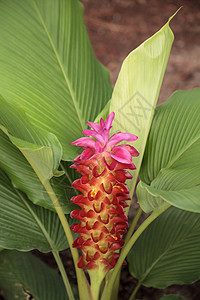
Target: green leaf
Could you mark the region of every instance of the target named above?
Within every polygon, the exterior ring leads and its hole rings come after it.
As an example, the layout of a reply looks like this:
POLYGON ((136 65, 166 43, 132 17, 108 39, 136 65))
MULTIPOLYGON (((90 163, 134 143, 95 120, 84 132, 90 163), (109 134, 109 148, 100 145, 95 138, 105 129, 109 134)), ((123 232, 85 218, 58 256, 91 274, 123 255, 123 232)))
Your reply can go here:
POLYGON ((59 165, 62 155, 62 148, 58 140, 55 135, 51 133, 47 133, 33 125, 27 117, 27 115, 17 106, 11 105, 0 95, 0 129, 4 131, 15 145, 17 145, 20 149, 31 149, 37 152, 41 152, 41 159, 44 160, 39 172, 44 172, 43 176, 45 180, 50 179, 53 175, 53 171, 57 169, 59 165))
POLYGON ((110 112, 115 111, 116 117, 113 126, 113 133, 120 131, 132 133, 138 136, 138 140, 132 144, 140 153, 139 157, 133 159, 137 169, 134 174, 134 181, 131 183, 132 191, 133 192, 142 159, 145 146, 153 115, 167 63, 173 39, 173 34, 169 26, 169 20, 164 27, 154 35, 129 54, 123 63, 116 84, 114 88, 110 106, 110 112))
MULTIPOLYGON (((22 194, 12 186, 10 181, 5 174, 1 170, 0 175, 0 247, 8 249, 15 249, 23 251, 28 251, 33 249, 37 249, 43 252, 47 252, 53 250, 62 250, 68 247, 63 229, 58 218, 57 214, 51 211, 35 205, 30 202, 24 194, 22 194)), ((71 223, 70 217, 67 218, 71 223)))
MULTIPOLYGON (((0 166, 8 175, 11 180, 13 185, 18 189, 26 193, 28 197, 33 203, 44 207, 50 209, 54 211, 55 209, 47 193, 44 188, 39 179, 33 170, 30 165, 20 151, 14 146, 6 135, 0 130, 0 166)), ((74 191, 71 187, 72 182, 75 178, 73 177, 75 172, 71 169, 69 172, 69 163, 65 170, 65 175, 57 178, 53 177, 50 181, 53 188, 65 213, 70 213, 74 206, 69 202, 71 197, 74 196, 74 191)))
POLYGON ((138 279, 142 284, 148 287, 163 288, 173 284, 188 284, 194 282, 200 278, 200 215, 196 213, 192 213, 171 207, 154 221, 144 232, 138 239, 128 255, 129 269, 132 275, 138 279))
POLYGON ((76 0, 20 0, 2 0, 0 4, 0 34, 1 38, 0 55, 0 93, 11 103, 21 106, 30 118, 33 124, 47 132, 52 132, 57 136, 63 148, 63 160, 73 160, 77 152, 77 147, 69 146, 69 143, 80 137, 82 131, 85 127, 88 120, 93 121, 97 115, 102 109, 110 98, 112 91, 108 72, 96 59, 91 47, 84 23, 82 5, 76 0))
POLYGON ((46 299, 53 300, 68 300, 64 285, 61 278, 56 271, 50 268, 37 258, 29 253, 22 253, 15 251, 11 251, 7 250, 0 253, 0 287, 6 300, 11 300, 16 299, 25 300, 29 299, 46 300, 46 299))
POLYGON ((53 177, 53 155, 52 151, 50 147, 42 146, 38 146, 34 144, 29 143, 20 139, 15 138, 8 134, 9 137, 13 144, 17 146, 17 147, 22 153, 30 164, 34 170, 41 182, 43 183, 49 180, 53 177))
POLYGON ((163 206, 165 203, 165 201, 159 193, 160 191, 161 193, 160 189, 159 191, 154 189, 154 191, 153 192, 152 188, 147 185, 143 182, 140 181, 138 185, 136 190, 137 196, 138 201, 143 211, 147 213, 155 209, 155 208, 163 206))
POLYGON ((140 177, 143 182, 138 187, 137 192, 140 205, 147 213, 158 205, 156 203, 159 197, 159 205, 164 201, 182 209, 195 212, 200 212, 200 203, 199 199, 200 191, 200 126, 200 117, 199 113, 200 107, 200 88, 189 91, 180 91, 176 92, 163 104, 157 107, 150 132, 140 173, 140 177), (153 200, 149 201, 150 197, 153 200))
POLYGON ((100 119, 103 118, 101 119, 106 120, 107 117, 109 113, 111 100, 108 101, 108 102, 96 118, 95 118, 94 122, 99 123, 100 123, 100 119))
POLYGON ((160 298, 159 300, 187 300, 187 299, 180 296, 180 295, 168 294, 170 295, 165 295, 160 298))
MULTIPOLYGON (((149 137, 140 174, 141 179, 146 183, 149 184, 153 181, 166 169, 178 170, 187 169, 192 169, 196 166, 200 167, 200 158, 198 155, 200 135, 200 117, 199 113, 200 103, 200 87, 190 91, 176 91, 167 101, 156 108, 155 115, 149 137), (183 167, 183 161, 185 164, 183 167)), ((173 186, 171 182, 171 187, 175 189, 177 186, 172 177, 173 186)), ((182 179, 184 184, 188 181, 189 177, 182 179)), ((196 174, 191 174, 194 178, 196 174)))
POLYGON ((140 182, 137 188, 137 194, 141 208, 146 212, 148 212, 157 207, 163 205, 167 202, 166 201, 170 204, 174 206, 188 211, 200 213, 200 185, 192 187, 191 188, 172 191, 170 190, 163 190, 157 189, 151 186, 149 186, 142 182, 140 182))
MULTIPOLYGON (((37 169, 38 175, 43 182, 55 175, 55 173, 61 158, 62 150, 59 142, 53 134, 45 133, 33 125, 22 110, 9 104, 0 96, 0 123, 2 131, 0 129, 0 166, 9 176, 14 186, 26 193, 31 201, 36 204, 54 210, 53 205, 39 179, 28 162, 19 150, 10 142, 8 138, 20 148, 23 153, 37 169), (32 161, 34 157, 35 162, 32 161)), ((59 196, 60 203, 65 213, 69 213, 74 206, 69 203, 71 195, 73 196, 71 185, 71 181, 69 176, 65 176, 58 178, 52 178, 51 183, 54 188, 55 193, 59 196)), ((66 169, 64 174, 68 175, 66 169)))

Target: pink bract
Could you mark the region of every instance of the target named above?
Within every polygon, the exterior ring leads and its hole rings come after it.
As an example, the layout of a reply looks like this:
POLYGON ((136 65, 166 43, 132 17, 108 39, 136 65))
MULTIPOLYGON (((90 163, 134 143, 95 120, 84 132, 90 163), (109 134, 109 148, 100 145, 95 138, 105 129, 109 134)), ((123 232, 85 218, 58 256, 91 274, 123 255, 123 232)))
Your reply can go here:
POLYGON ((75 233, 79 233, 80 237, 76 238, 72 246, 81 249, 82 253, 78 264, 79 268, 92 269, 98 268, 103 265, 105 271, 114 267, 119 255, 116 251, 124 245, 123 236, 126 232, 128 224, 124 209, 127 205, 126 201, 130 200, 129 191, 125 183, 126 179, 131 179, 132 175, 124 169, 129 169, 134 170, 135 166, 132 162, 132 157, 139 155, 138 151, 130 145, 125 144, 117 145, 123 141, 133 142, 138 138, 134 135, 129 133, 124 133, 118 132, 109 138, 110 129, 115 115, 113 111, 107 118, 106 121, 100 120, 100 124, 91 122, 87 124, 93 129, 84 130, 83 134, 92 136, 94 138, 88 137, 82 137, 70 144, 84 148, 83 153, 76 157, 71 167, 76 169, 83 177, 74 181, 72 187, 78 190, 81 194, 72 198, 71 202, 76 204, 82 209, 77 209, 71 212, 71 217, 79 220, 80 222, 71 226, 75 233))
MULTIPOLYGON (((123 141, 127 141, 131 142, 137 140, 137 136, 129 133, 123 133, 119 132, 113 135, 109 138, 110 129, 112 128, 112 123, 115 116, 114 112, 110 113, 105 122, 101 118, 100 124, 91 122, 86 122, 93 129, 84 130, 82 134, 89 135, 93 137, 97 140, 96 142, 93 138, 87 137, 83 137, 71 143, 71 145, 75 145, 83 148, 84 149, 90 148, 90 151, 85 151, 87 152, 86 159, 89 159, 88 155, 91 155, 90 158, 97 152, 102 154, 102 152, 107 153, 107 157, 113 157, 116 161, 129 164, 132 162, 131 156, 138 156, 139 154, 135 148, 129 145, 120 145, 116 147, 117 144, 123 141)), ((82 158, 84 158, 85 153, 83 152, 82 158)))

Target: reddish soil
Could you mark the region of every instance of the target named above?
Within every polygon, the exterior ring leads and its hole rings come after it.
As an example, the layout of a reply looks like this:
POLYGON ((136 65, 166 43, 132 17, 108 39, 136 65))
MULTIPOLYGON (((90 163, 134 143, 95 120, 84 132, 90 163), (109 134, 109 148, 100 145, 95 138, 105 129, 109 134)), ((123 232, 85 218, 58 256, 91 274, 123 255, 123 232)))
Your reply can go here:
POLYGON ((100 0, 82 0, 85 7, 85 21, 94 50, 98 58, 110 71, 112 84, 114 85, 122 63, 125 58, 129 53, 157 31, 166 23, 169 17, 173 15, 176 10, 182 6, 182 8, 170 24, 175 36, 175 38, 166 72, 159 99, 159 102, 163 102, 170 96, 172 92, 178 89, 191 89, 200 85, 200 5, 200 1, 196 0, 171 1, 157 0, 100 0))

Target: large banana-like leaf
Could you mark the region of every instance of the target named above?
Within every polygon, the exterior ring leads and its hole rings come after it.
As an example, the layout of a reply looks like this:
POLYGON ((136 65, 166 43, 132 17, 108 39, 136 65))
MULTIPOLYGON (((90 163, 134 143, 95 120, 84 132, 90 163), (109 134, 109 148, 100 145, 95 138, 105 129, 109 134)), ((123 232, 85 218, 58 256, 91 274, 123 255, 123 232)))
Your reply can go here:
POLYGON ((19 106, 15 106, 10 104, 0 95, 0 129, 4 131, 8 136, 14 140, 16 144, 23 144, 24 148, 28 148, 32 145, 31 147, 36 150, 38 149, 42 149, 46 150, 48 157, 44 158, 47 162, 44 166, 44 168, 41 167, 41 171, 44 172, 43 177, 46 179, 50 179, 54 174, 57 170, 62 156, 62 148, 59 141, 55 135, 51 133, 47 133, 43 130, 38 128, 30 122, 30 120, 24 112, 19 106))
MULTIPOLYGON (((63 229, 56 213, 44 208, 33 204, 28 200, 26 196, 14 188, 6 175, 1 170, 0 175, 0 246, 9 249, 15 249, 23 251, 28 251, 33 249, 37 249, 41 251, 46 252, 53 250, 62 250, 68 247, 63 229)), ((70 217, 68 217, 70 223, 70 217)))
POLYGON ((92 50, 83 20, 83 9, 78 0, 2 0, 0 4, 0 34, 1 38, 0 53, 0 92, 9 102, 21 106, 36 126, 56 135, 63 146, 63 160, 73 160, 76 154, 77 147, 69 146, 70 142, 81 136, 81 131, 85 128, 87 119, 92 121, 111 97, 111 87, 108 72, 96 59, 92 50))
MULTIPOLYGON (((5 133, 0 130, 0 167, 7 173, 11 180, 13 185, 18 189, 26 193, 28 197, 32 202, 36 204, 52 210, 56 210, 55 209, 48 195, 39 179, 28 162, 17 147, 13 145, 5 133)), ((74 194, 71 184, 74 177, 73 171, 70 170, 71 173, 68 174, 69 167, 69 163, 65 169, 65 174, 60 177, 53 177, 50 181, 53 188, 58 198, 64 212, 69 213, 75 206, 69 203, 70 199, 74 194)))
POLYGON ((0 253, 0 287, 6 300, 20 299, 21 300, 33 299, 42 300, 65 300, 69 299, 66 293, 66 291, 62 280, 56 271, 47 266, 41 261, 37 258, 29 253, 22 253, 15 251, 4 250, 4 251, 0 253))
POLYGON ((169 26, 169 20, 164 27, 154 35, 129 54, 123 63, 115 86, 113 92, 110 105, 110 112, 114 110, 116 117, 113 123, 113 132, 121 131, 133 133, 138 136, 138 140, 132 144, 140 153, 139 157, 134 159, 134 164, 136 165, 137 169, 134 174, 134 179, 131 185, 131 189, 133 192, 142 159, 147 138, 160 89, 167 63, 173 40, 173 34, 169 26))
MULTIPOLYGON (((40 180, 26 159, 13 143, 17 143, 18 146, 24 146, 24 154, 32 147, 32 153, 36 153, 37 157, 38 170, 40 178, 43 177, 43 181, 50 178, 54 175, 58 174, 57 167, 60 161, 62 154, 62 149, 58 140, 54 135, 45 133, 31 124, 25 113, 20 109, 9 104, 0 96, 0 125, 3 131, 0 130, 0 166, 9 176, 14 186, 26 193, 30 200, 36 204, 54 210, 54 207, 40 180), (9 137, 12 141, 12 142, 7 138, 9 137)), ((71 184, 72 171, 68 174, 69 167, 62 172, 65 172, 65 176, 51 179, 51 183, 62 207, 65 213, 69 213, 74 206, 68 202, 73 195, 71 184)))
POLYGON ((190 188, 183 188, 179 190, 165 190, 154 188, 153 186, 149 186, 142 182, 140 182, 137 188, 137 194, 141 208, 146 212, 150 212, 153 209, 159 206, 163 206, 166 202, 166 201, 170 204, 176 207, 193 212, 197 212, 200 213, 200 185, 194 186, 190 188))
POLYGON ((140 173, 140 177, 142 181, 138 186, 137 191, 140 205, 147 213, 159 205, 166 201, 175 206, 189 211, 200 212, 200 113, 200 88, 189 91, 179 91, 174 93, 167 102, 157 107, 148 140, 143 162, 140 173))
POLYGON ((144 232, 139 238, 128 255, 129 269, 132 275, 138 279, 142 285, 150 287, 163 288, 173 284, 188 284, 200 279, 200 215, 196 213, 192 213, 171 207, 154 221, 144 232))

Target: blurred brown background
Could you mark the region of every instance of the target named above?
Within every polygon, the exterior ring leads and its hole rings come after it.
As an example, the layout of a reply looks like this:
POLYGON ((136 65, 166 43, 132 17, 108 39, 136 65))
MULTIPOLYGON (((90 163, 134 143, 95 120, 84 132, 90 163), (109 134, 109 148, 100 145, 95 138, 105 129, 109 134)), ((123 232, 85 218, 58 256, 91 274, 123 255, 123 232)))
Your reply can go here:
POLYGON ((174 14, 179 7, 184 6, 170 23, 170 26, 174 32, 175 38, 159 98, 159 102, 163 102, 170 96, 172 92, 178 89, 190 89, 200 86, 200 0, 167 1, 161 0, 81 0, 85 8, 85 21, 95 53, 98 59, 110 70, 112 86, 115 82, 121 65, 127 54, 138 46, 162 27, 167 21, 170 16, 174 14))

